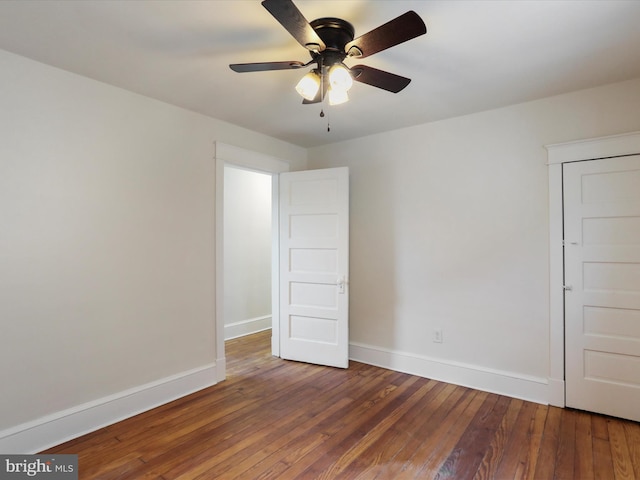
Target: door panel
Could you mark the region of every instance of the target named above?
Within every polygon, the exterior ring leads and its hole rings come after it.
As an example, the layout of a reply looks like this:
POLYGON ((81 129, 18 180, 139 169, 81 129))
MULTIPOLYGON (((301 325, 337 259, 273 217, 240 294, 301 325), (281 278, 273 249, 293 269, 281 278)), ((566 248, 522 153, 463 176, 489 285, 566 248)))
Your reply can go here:
POLYGON ((346 368, 348 365, 348 168, 334 168, 319 170, 284 173, 280 175, 280 255, 281 259, 280 278, 280 333, 281 358, 346 368))
POLYGON ((640 156, 625 157, 570 163, 563 166, 565 246, 565 281, 568 289, 565 294, 566 362, 566 400, 567 406, 640 421, 640 156))

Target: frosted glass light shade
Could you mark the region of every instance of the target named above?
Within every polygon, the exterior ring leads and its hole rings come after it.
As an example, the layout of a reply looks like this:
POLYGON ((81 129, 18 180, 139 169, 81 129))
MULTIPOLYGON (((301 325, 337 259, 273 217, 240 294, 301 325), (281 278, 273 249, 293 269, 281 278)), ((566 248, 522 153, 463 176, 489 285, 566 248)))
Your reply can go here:
POLYGON ((328 93, 329 101, 329 105, 338 105, 347 102, 349 99, 348 94, 346 90, 338 89, 331 88, 328 93))
POLYGON ((308 100, 313 100, 317 94, 320 86, 320 79, 317 73, 313 72, 309 72, 299 81, 295 88, 298 93, 304 98, 308 100))
POLYGON ((349 71, 349 70, 342 65, 337 64, 330 68, 329 77, 329 82, 332 89, 337 90, 342 90, 346 92, 351 88, 353 84, 353 80, 349 71))

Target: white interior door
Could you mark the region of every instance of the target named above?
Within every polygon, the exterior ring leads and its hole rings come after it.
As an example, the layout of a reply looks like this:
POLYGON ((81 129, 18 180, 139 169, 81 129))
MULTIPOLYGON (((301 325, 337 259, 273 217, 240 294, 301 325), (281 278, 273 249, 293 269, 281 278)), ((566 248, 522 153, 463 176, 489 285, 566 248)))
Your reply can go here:
POLYGON ((623 157, 571 163, 563 165, 565 251, 566 406, 640 421, 640 156, 623 157))
POLYGON ((285 173, 280 173, 280 357, 287 359, 344 368, 348 367, 348 236, 349 221, 348 200, 348 167, 285 173))

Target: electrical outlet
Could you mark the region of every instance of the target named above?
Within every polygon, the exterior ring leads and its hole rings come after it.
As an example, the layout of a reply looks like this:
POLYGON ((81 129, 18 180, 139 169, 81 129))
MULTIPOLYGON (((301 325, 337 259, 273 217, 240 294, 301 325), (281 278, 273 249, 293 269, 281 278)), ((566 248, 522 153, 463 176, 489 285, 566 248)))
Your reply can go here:
POLYGON ((442 329, 437 328, 439 329, 433 329, 433 342, 436 343, 443 343, 443 334, 442 329))

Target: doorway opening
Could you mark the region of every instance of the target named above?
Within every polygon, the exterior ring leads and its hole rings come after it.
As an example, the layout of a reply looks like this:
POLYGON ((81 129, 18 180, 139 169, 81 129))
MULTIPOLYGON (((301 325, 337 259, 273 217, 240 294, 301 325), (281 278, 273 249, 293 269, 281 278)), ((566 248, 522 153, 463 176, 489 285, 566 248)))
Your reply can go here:
POLYGON ((225 335, 225 293, 227 289, 225 283, 225 244, 224 240, 225 212, 225 165, 263 174, 271 178, 271 219, 272 223, 271 260, 271 318, 272 340, 271 345, 272 355, 280 356, 279 335, 279 254, 278 223, 279 173, 289 171, 289 164, 273 157, 249 150, 215 141, 215 162, 216 166, 215 185, 215 302, 215 333, 216 375, 218 383, 226 378, 225 335))
POLYGON ((224 341, 271 329, 272 324, 272 300, 271 296, 272 282, 272 175, 225 164, 224 171, 224 223, 223 227, 224 255, 224 341))
POLYGON ((216 283, 216 372, 218 382, 226 378, 225 341, 225 243, 224 239, 225 219, 225 163, 271 175, 272 247, 271 286, 272 295, 271 308, 272 316, 271 343, 272 355, 288 359, 344 368, 348 368, 348 335, 349 195, 349 173, 347 167, 289 172, 289 164, 265 156, 234 147, 216 144, 216 235, 215 239, 216 283))

